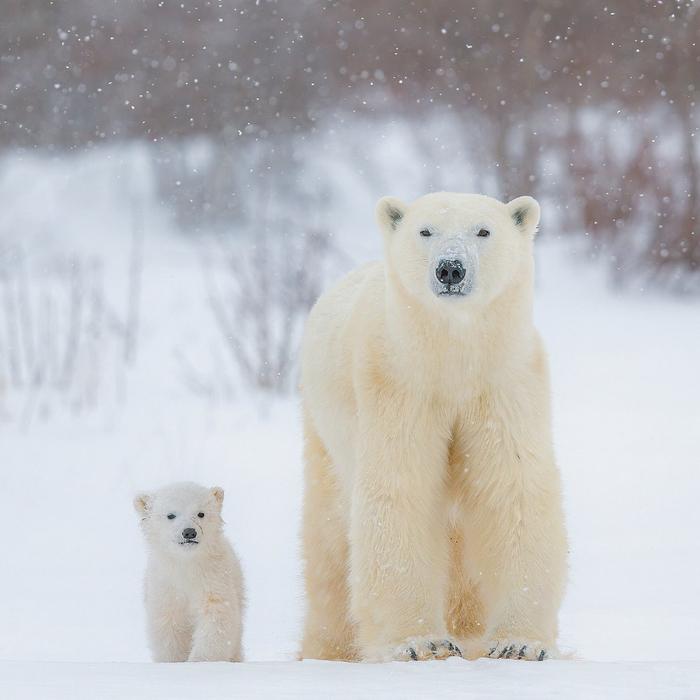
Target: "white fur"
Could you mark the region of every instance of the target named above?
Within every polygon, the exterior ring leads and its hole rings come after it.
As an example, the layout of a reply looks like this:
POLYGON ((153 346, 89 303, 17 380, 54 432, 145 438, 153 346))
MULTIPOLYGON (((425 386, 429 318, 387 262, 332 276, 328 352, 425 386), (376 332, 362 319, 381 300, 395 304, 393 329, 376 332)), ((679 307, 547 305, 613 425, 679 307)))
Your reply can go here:
POLYGON ((408 204, 386 197, 377 204, 377 219, 385 240, 385 260, 353 271, 318 301, 307 322, 302 361, 306 478, 303 540, 308 606, 302 650, 303 657, 377 660, 442 657, 458 653, 538 660, 556 653, 557 618, 566 578, 566 540, 558 474, 552 450, 547 361, 532 319, 533 275, 532 243, 539 219, 539 204, 528 196, 505 204, 481 195, 435 193, 408 204), (445 252, 459 256, 468 271, 464 296, 439 297, 434 268, 445 252))
POLYGON ((241 661, 243 657, 241 645, 244 590, 241 569, 237 556, 222 532, 221 506, 223 501, 223 489, 216 487, 210 489, 188 482, 170 485, 152 493, 139 494, 134 501, 148 547, 148 561, 145 578, 145 600, 148 624, 149 641, 154 661, 170 662, 185 661, 241 661), (185 543, 182 533, 185 528, 195 528, 197 544, 185 543), (168 514, 176 515, 168 520, 168 514))

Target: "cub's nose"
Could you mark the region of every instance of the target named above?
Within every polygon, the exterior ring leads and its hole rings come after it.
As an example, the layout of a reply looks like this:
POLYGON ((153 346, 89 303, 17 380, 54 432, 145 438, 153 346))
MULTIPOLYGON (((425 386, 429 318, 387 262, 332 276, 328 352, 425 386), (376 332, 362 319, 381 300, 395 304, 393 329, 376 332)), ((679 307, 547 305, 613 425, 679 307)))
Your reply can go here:
POLYGON ((193 528, 186 528, 182 531, 182 535, 185 540, 190 540, 195 538, 197 533, 195 529, 193 528))
POLYGON ((454 285, 458 284, 464 280, 466 273, 463 263, 457 259, 442 259, 438 264, 435 271, 437 279, 443 284, 450 285, 454 285))

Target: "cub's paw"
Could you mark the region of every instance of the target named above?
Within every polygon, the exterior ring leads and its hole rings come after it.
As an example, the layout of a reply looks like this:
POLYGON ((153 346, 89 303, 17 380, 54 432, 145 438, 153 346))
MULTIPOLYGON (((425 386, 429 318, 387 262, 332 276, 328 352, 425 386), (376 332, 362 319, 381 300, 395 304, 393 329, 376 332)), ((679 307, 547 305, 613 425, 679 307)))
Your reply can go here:
POLYGON ((538 641, 533 640, 515 639, 505 639, 495 640, 488 644, 483 654, 487 658, 509 659, 535 661, 542 661, 548 659, 553 658, 553 651, 538 641))
POLYGON ((190 654, 187 660, 189 662, 194 662, 198 663, 203 662, 212 662, 229 661, 233 660, 225 653, 215 650, 209 651, 205 650, 203 651, 193 650, 190 654))
POLYGON ((453 656, 462 656, 462 652, 455 642, 449 638, 417 637, 411 637, 394 649, 390 654, 390 660, 407 661, 427 660, 436 659, 444 659, 453 656))

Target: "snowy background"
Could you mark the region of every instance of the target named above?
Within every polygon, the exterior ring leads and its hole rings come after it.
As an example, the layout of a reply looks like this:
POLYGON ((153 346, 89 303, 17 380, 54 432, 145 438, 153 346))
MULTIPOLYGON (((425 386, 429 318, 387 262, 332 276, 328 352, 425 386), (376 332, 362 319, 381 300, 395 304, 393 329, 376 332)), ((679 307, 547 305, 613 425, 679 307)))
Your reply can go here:
POLYGON ((3 519, 0 571, 0 698, 97 697, 308 697, 454 694, 591 697, 697 697, 700 692, 700 548, 700 364, 700 151, 697 142, 700 15, 694 3, 472 2, 393 3, 143 2, 4 0, 0 22, 0 507, 3 519), (561 642, 573 659, 534 665, 482 660, 364 668, 295 661, 303 609, 298 537, 302 470, 296 351, 307 308, 334 277, 381 253, 372 207, 384 193, 410 199, 432 189, 484 192, 505 199, 531 192, 544 206, 537 258, 536 318, 551 356, 556 451, 563 475, 571 549, 570 587, 561 615, 561 642), (145 554, 131 500, 134 492, 180 478, 224 486, 226 529, 241 557, 249 589, 245 666, 158 667, 148 664, 140 586, 145 554), (272 280, 259 276, 263 265, 274 270, 272 280))

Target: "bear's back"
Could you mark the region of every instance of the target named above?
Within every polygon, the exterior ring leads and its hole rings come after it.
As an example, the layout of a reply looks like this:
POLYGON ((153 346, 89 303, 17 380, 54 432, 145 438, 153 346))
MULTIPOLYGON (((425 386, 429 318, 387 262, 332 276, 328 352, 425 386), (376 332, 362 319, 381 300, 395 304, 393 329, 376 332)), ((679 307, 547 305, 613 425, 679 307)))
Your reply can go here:
POLYGON ((348 273, 333 286, 321 295, 312 309, 306 325, 303 357, 307 355, 306 348, 308 343, 313 342, 317 353, 319 343, 339 341, 346 332, 351 331, 350 325, 363 322, 358 316, 365 317, 369 311, 383 304, 384 296, 384 262, 375 261, 362 266, 348 273), (366 308, 369 304, 373 308, 366 308))
POLYGON ((385 296, 384 292, 385 280, 384 263, 373 262, 356 269, 346 275, 320 297, 313 308, 307 321, 302 348, 301 379, 302 389, 309 409, 323 412, 322 397, 333 396, 350 411, 354 410, 352 379, 355 353, 366 346, 363 338, 369 336, 382 322, 385 296))

